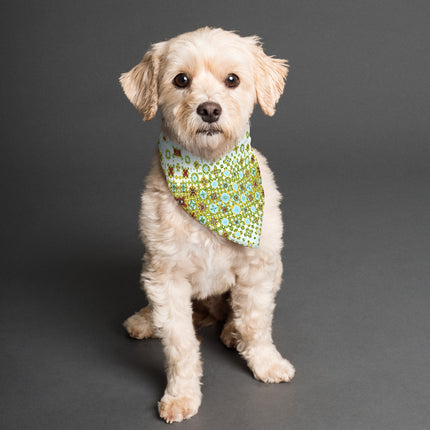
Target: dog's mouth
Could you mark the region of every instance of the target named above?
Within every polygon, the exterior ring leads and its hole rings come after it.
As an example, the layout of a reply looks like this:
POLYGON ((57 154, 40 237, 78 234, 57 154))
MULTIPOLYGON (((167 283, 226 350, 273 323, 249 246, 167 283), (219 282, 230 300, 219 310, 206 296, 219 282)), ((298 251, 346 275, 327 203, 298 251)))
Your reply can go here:
POLYGON ((208 128, 201 128, 197 130, 196 134, 201 134, 209 136, 211 136, 224 133, 223 132, 223 130, 221 128, 217 127, 212 127, 208 128))

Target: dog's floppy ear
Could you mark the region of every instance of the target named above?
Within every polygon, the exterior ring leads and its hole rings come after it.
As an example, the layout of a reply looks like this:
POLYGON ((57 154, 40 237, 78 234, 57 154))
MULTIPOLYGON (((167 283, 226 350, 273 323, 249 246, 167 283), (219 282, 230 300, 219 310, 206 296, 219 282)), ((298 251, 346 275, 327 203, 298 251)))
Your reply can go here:
POLYGON ((279 59, 268 56, 264 53, 258 38, 254 37, 255 51, 255 79, 256 95, 257 101, 260 105, 262 110, 266 115, 273 116, 275 112, 275 106, 283 92, 285 82, 288 72, 288 65, 287 60, 279 59))
POLYGON ((152 48, 145 54, 140 63, 135 66, 128 73, 123 73, 120 77, 120 82, 124 92, 130 101, 143 116, 143 121, 148 121, 154 118, 156 114, 158 105, 158 77, 161 54, 161 48, 164 43, 162 42, 152 46, 152 48))

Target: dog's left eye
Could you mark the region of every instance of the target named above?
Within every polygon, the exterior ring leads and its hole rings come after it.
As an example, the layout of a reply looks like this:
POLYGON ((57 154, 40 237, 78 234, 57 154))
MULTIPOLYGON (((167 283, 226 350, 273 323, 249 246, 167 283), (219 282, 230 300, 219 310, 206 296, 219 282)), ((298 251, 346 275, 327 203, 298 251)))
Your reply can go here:
POLYGON ((240 82, 240 80, 238 76, 235 74, 231 73, 229 74, 228 74, 225 80, 225 85, 230 88, 234 88, 238 86, 240 82))
POLYGON ((185 73, 181 73, 177 75, 176 75, 174 79, 173 78, 173 83, 176 87, 181 88, 185 88, 189 86, 190 84, 190 79, 185 73))

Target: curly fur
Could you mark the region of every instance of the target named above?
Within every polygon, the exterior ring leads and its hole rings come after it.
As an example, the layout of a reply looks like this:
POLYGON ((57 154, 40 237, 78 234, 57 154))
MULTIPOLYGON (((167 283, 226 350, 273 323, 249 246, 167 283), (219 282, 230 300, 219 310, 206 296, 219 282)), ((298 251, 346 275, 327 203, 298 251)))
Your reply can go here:
MULTIPOLYGON (((180 421, 196 414, 201 402, 200 380, 202 372, 198 341, 193 323, 204 326, 218 320, 226 322, 220 338, 229 347, 235 347, 246 360, 255 377, 261 381, 274 383, 292 380, 295 368, 280 355, 272 341, 271 329, 275 296, 281 284, 282 266, 281 257, 283 225, 279 206, 281 197, 265 158, 256 150, 265 194, 265 203, 260 248, 254 249, 235 244, 214 233, 189 216, 177 203, 170 192, 160 165, 159 154, 155 155, 142 197, 140 217, 140 231, 146 250, 141 280, 150 305, 128 318, 123 324, 131 336, 140 339, 153 336, 161 338, 167 360, 167 387, 159 405, 160 416, 168 422, 180 421)), ((163 132, 190 152, 207 159, 215 159, 231 150, 245 130, 256 102, 266 114, 273 115, 288 71, 286 61, 265 55, 257 36, 241 38, 237 34, 219 29, 203 28, 154 45, 138 65, 120 78, 125 93, 146 121, 152 119, 161 110, 163 132), (196 132, 199 128, 208 126, 196 112, 197 105, 206 101, 212 101, 222 105, 222 114, 215 125, 223 132, 210 136, 196 132), (187 73, 191 80, 190 88, 177 89, 171 81, 179 73, 187 73), (229 72, 240 76, 240 85, 233 89, 226 86, 224 81, 229 72)))

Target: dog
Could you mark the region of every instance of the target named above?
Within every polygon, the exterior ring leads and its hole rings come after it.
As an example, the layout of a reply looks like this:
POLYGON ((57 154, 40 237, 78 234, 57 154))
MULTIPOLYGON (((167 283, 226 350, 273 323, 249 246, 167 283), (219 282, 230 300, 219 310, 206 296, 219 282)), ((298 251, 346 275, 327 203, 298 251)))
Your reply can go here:
POLYGON ((288 70, 288 61, 266 56, 258 36, 241 37, 234 32, 205 27, 153 45, 140 62, 128 72, 121 75, 120 80, 124 93, 146 121, 152 120, 160 109, 162 123, 158 151, 155 155, 142 197, 139 224, 145 251, 141 280, 149 305, 127 319, 123 324, 131 337, 139 339, 150 337, 161 338, 167 362, 167 386, 158 406, 159 416, 169 423, 188 419, 197 413, 202 400, 201 388, 202 364, 194 325, 205 325, 218 321, 225 323, 220 338, 227 347, 234 347, 245 359, 255 378, 268 383, 289 382, 296 372, 291 363, 282 357, 273 344, 271 330, 275 296, 281 285, 282 265, 281 255, 283 227, 280 206, 281 196, 265 157, 250 147, 249 121, 256 102, 265 114, 272 116, 283 90, 288 70))

